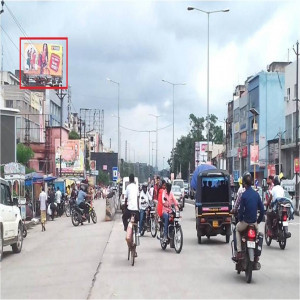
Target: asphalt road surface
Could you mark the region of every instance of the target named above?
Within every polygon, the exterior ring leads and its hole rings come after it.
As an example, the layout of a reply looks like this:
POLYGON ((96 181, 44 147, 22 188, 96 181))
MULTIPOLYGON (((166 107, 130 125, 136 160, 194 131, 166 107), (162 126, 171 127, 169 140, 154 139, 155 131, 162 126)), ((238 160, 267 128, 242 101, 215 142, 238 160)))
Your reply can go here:
MULTIPOLYGON (((133 268, 127 258, 127 247, 120 214, 116 215, 115 220, 111 222, 104 222, 105 200, 94 201, 99 223, 73 227, 70 218, 62 217, 46 223, 47 232, 41 232, 41 226, 37 225, 28 231, 21 254, 12 254, 10 247, 5 247, 1 270, 1 299, 13 298, 32 299, 36 298, 59 299, 148 298, 214 298, 225 299, 229 298, 242 299, 299 299, 299 216, 289 224, 292 237, 288 239, 285 251, 280 249, 278 243, 273 241, 270 247, 264 244, 260 262, 262 266, 260 271, 254 271, 251 285, 246 283, 244 273, 237 274, 231 258, 231 244, 226 244, 223 236, 211 237, 209 241, 205 236, 200 246, 197 242, 195 226, 194 206, 188 203, 182 213, 183 247, 181 254, 176 254, 175 250, 168 247, 164 252, 161 248, 159 241, 146 232, 144 237, 140 237, 141 245, 137 248, 138 257, 133 268)), ((260 225, 262 232, 264 223, 260 225)))

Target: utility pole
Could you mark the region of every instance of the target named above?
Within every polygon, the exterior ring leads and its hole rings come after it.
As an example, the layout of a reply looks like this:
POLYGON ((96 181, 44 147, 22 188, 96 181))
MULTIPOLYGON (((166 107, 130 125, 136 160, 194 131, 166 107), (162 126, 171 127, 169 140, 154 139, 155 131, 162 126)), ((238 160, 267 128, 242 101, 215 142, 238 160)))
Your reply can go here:
MULTIPOLYGON (((298 145, 299 139, 299 109, 298 104, 299 100, 298 93, 298 89, 299 71, 298 73, 299 65, 299 43, 297 40, 296 47, 296 51, 293 49, 296 55, 296 86, 295 84, 296 90, 296 100, 295 98, 296 104, 296 144, 296 157, 298 153, 298 160, 300 157, 300 150, 298 145)), ((299 203, 300 187, 298 187, 298 173, 296 173, 296 186, 295 190, 296 202, 296 212, 298 216, 299 214, 299 203)))
POLYGON ((62 155, 61 157, 62 151, 62 135, 63 117, 63 102, 64 98, 67 94, 67 92, 62 90, 63 89, 60 89, 56 91, 57 98, 58 97, 60 99, 61 103, 60 123, 60 167, 59 174, 60 178, 62 176, 61 169, 62 155))

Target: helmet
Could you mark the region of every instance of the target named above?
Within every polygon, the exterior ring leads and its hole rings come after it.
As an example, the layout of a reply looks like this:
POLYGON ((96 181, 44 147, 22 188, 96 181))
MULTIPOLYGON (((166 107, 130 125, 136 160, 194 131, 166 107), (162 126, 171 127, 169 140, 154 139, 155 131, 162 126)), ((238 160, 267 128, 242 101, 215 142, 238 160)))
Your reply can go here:
POLYGON ((245 172, 243 175, 243 176, 242 180, 243 184, 250 186, 251 186, 252 178, 251 174, 249 172, 245 172))
POLYGON ((277 175, 276 175, 273 180, 274 185, 277 186, 275 185, 280 185, 280 177, 277 175))

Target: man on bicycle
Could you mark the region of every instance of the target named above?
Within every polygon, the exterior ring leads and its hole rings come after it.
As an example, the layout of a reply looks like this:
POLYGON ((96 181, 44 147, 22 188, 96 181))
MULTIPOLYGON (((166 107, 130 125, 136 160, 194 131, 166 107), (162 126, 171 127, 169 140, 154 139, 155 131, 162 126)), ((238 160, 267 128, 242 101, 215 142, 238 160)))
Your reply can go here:
POLYGON ((135 222, 136 224, 139 220, 139 215, 138 194, 138 186, 135 184, 134 179, 134 174, 130 174, 129 177, 129 183, 126 189, 125 196, 125 207, 122 218, 125 232, 127 229, 128 224, 128 220, 131 216, 133 213, 135 216, 135 222))

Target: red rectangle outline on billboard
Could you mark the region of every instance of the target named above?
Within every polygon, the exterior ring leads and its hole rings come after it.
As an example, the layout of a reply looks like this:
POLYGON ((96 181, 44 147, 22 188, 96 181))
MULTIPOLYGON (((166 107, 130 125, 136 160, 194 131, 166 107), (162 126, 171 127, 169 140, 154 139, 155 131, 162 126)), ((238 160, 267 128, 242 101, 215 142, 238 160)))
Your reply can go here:
POLYGON ((19 67, 20 71, 19 76, 20 85, 20 89, 32 89, 36 90, 39 89, 43 90, 46 89, 52 89, 59 90, 68 89, 68 37, 20 37, 19 44, 19 67), (65 40, 66 42, 66 86, 57 87, 29 86, 22 86, 21 83, 21 75, 22 71, 21 62, 21 54, 22 56, 21 50, 22 52, 21 41, 23 40, 65 40))

